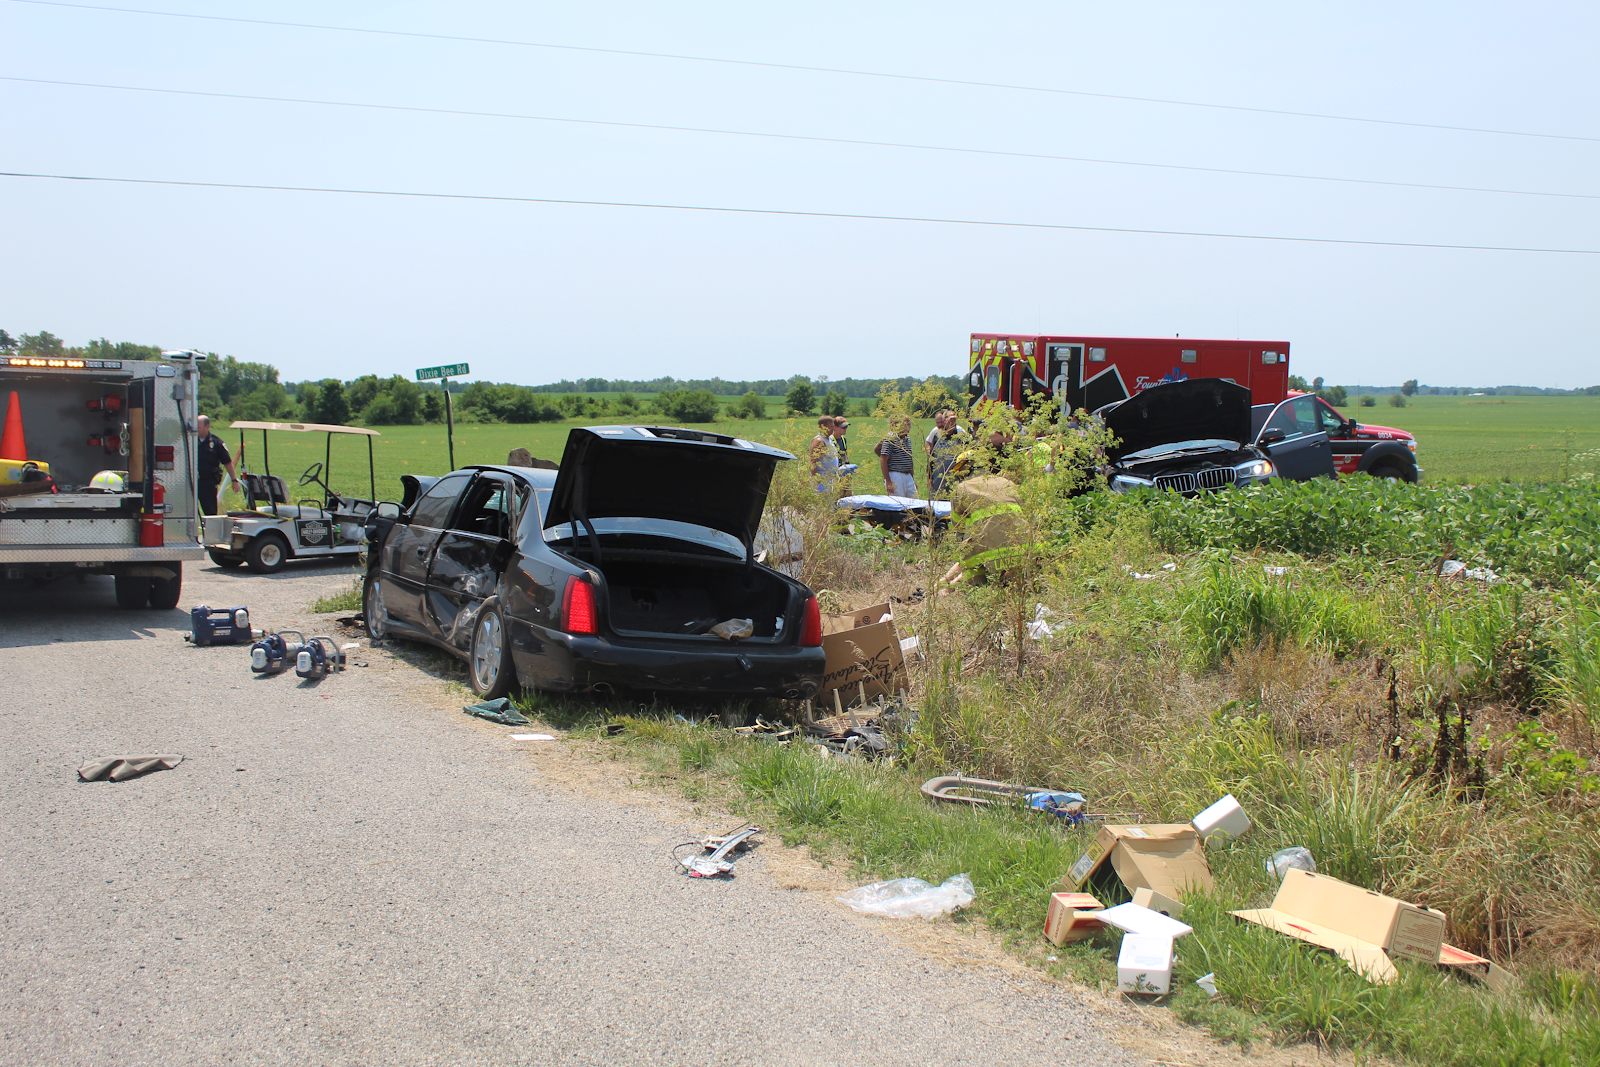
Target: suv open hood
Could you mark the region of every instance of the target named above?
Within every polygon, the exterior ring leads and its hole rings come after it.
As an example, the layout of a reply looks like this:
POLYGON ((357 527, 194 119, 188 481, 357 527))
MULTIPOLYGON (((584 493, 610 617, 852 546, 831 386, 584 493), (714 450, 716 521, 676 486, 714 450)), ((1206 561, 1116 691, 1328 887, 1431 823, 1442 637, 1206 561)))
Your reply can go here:
POLYGON ((1222 439, 1244 444, 1251 440, 1251 391, 1247 388, 1219 378, 1200 378, 1162 384, 1143 391, 1101 414, 1105 427, 1119 440, 1115 446, 1107 449, 1108 458, 1115 461, 1127 455, 1165 444, 1204 439, 1222 439))
POLYGON ((577 520, 622 517, 642 517, 677 521, 720 530, 740 539, 748 551, 759 525, 776 463, 794 458, 791 454, 762 444, 710 432, 677 428, 630 426, 599 426, 571 430, 543 521, 547 529, 577 520))

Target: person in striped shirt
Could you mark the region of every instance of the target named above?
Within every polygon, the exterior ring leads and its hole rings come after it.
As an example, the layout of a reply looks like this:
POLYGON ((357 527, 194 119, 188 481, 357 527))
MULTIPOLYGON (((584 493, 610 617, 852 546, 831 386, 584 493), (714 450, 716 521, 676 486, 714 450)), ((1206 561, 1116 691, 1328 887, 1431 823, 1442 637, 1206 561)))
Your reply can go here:
POLYGON ((916 498, 918 495, 914 474, 914 454, 910 438, 911 421, 907 415, 897 414, 890 417, 891 432, 882 439, 874 450, 879 459, 887 495, 916 498))

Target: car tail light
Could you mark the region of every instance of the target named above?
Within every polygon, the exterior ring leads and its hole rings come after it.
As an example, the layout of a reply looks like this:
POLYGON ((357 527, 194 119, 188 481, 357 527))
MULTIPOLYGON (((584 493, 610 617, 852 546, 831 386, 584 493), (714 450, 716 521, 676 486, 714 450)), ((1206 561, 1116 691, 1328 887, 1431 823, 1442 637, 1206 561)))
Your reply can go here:
POLYGON ((565 588, 563 602, 564 629, 571 634, 597 634, 597 624, 593 585, 579 577, 569 577, 565 588))
POLYGON ((803 618, 798 641, 800 647, 819 647, 822 642, 822 630, 820 610, 817 598, 813 596, 806 601, 803 611, 803 618))

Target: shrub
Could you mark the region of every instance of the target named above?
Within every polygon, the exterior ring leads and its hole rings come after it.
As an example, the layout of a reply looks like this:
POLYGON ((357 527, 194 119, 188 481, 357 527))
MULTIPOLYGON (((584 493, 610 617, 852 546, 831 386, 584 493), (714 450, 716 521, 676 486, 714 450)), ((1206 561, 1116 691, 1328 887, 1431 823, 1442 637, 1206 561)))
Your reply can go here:
POLYGON ((1404 395, 1398 393, 1390 395, 1388 403, 1392 407, 1399 408, 1403 408, 1407 406, 1407 401, 1404 395))
POLYGON ((1359 402, 1361 407, 1376 407, 1376 398, 1371 395, 1363 395, 1359 402))

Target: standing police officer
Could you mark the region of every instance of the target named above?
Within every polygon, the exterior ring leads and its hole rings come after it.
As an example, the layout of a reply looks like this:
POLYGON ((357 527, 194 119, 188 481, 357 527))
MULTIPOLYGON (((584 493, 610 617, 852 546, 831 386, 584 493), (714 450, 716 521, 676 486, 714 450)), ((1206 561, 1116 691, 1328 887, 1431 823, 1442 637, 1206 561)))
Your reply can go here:
POLYGON ((198 440, 198 493, 202 515, 217 515, 217 496, 222 470, 226 469, 231 487, 240 487, 231 456, 221 439, 210 433, 210 421, 208 416, 202 415, 197 418, 198 440))

